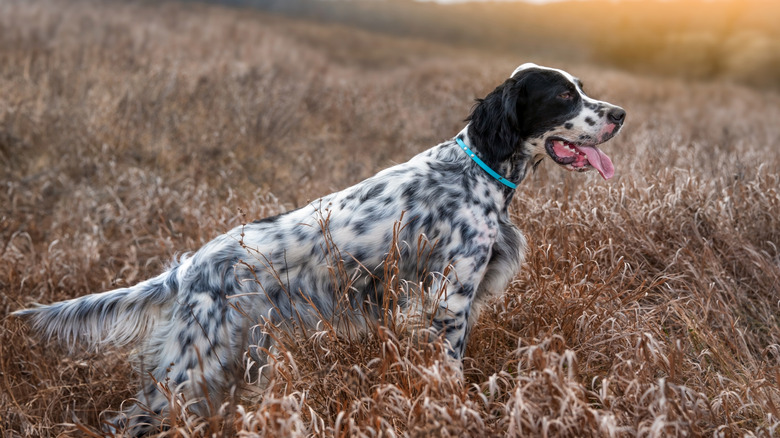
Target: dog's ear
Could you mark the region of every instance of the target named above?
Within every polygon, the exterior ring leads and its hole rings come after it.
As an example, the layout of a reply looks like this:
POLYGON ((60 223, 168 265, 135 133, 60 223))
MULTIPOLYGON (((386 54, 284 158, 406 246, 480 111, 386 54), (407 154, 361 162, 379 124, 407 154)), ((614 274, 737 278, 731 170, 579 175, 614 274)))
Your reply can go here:
POLYGON ((522 135, 521 129, 524 118, 525 104, 525 82, 522 78, 518 80, 510 79, 505 82, 503 93, 504 114, 508 123, 506 127, 520 135, 522 135))
POLYGON ((510 78, 483 99, 478 99, 473 111, 466 121, 470 122, 469 136, 475 148, 489 166, 493 167, 508 159, 518 151, 523 137, 522 130, 526 97, 525 82, 522 77, 517 79, 510 78))

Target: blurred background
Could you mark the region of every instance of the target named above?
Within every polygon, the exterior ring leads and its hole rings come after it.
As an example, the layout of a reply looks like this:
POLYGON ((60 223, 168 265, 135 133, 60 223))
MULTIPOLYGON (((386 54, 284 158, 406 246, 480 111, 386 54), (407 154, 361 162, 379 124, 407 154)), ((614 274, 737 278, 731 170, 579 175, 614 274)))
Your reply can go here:
POLYGON ((422 0, 214 0, 218 3, 256 8, 280 14, 325 22, 347 24, 376 32, 424 39, 528 57, 544 56, 595 62, 640 73, 673 75, 696 79, 712 79, 725 78, 756 86, 780 87, 780 2, 769 0, 552 0, 512 1, 422 0))
POLYGON ((546 161, 519 186, 509 213, 528 238, 528 258, 503 298, 491 302, 472 333, 463 368, 468 385, 429 378, 430 363, 383 367, 381 339, 339 340, 328 350, 312 344, 287 359, 297 378, 269 387, 260 403, 242 400, 247 415, 210 422, 180 416, 167 435, 206 436, 292 424, 296 430, 267 436, 383 436, 380 425, 392 422, 397 436, 489 436, 780 436, 780 59, 780 1, 693 1, 419 2, 403 0, 232 0, 226 1, 0 0, 0 437, 75 435, 74 417, 99 434, 100 423, 136 393, 139 377, 124 352, 69 355, 7 315, 14 310, 134 284, 164 270, 170 260, 243 223, 283 212, 353 184, 452 137, 462 129, 476 98, 484 97, 525 61, 566 69, 583 80, 588 94, 624 107, 629 112, 623 132, 601 148, 615 163, 615 177, 606 182, 594 173, 569 173, 546 161))

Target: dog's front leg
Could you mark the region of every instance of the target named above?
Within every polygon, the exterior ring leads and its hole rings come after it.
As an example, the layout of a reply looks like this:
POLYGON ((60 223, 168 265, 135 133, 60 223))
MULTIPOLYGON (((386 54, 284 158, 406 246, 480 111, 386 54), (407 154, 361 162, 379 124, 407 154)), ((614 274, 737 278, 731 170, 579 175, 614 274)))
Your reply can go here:
POLYGON ((486 268, 486 262, 489 258, 489 247, 477 249, 474 256, 463 258, 448 266, 447 275, 443 274, 440 281, 436 281, 430 291, 436 304, 431 326, 434 333, 444 338, 447 342, 450 356, 456 359, 461 359, 465 351, 470 329, 469 318, 472 311, 472 306, 478 286, 484 275, 486 268))
POLYGON ((438 308, 431 327, 435 333, 443 337, 447 341, 448 352, 451 357, 458 360, 462 358, 465 350, 468 334, 468 322, 470 310, 470 299, 465 297, 456 299, 450 298, 438 308), (453 302, 457 302, 456 306, 453 302))

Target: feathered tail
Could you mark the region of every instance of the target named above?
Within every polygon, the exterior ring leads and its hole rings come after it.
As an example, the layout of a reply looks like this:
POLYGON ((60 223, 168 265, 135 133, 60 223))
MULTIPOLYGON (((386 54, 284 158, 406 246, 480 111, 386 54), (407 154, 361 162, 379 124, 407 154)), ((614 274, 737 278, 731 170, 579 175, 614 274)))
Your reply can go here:
POLYGON ((71 348, 78 343, 90 349, 109 344, 117 346, 127 345, 145 335, 159 320, 161 313, 173 303, 173 297, 177 291, 176 268, 129 288, 123 288, 101 293, 97 293, 48 305, 42 305, 13 312, 14 316, 29 319, 34 330, 38 331, 41 337, 49 339, 56 337, 71 348))

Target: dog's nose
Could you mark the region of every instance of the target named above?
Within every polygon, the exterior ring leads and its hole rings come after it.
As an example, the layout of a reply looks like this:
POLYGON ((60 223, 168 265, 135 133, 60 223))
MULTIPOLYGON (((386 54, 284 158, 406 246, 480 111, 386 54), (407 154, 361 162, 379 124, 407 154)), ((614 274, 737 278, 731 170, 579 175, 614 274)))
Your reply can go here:
POLYGON ((624 122, 626 114, 625 110, 621 108, 614 108, 609 111, 607 116, 609 121, 618 125, 620 125, 624 122))

